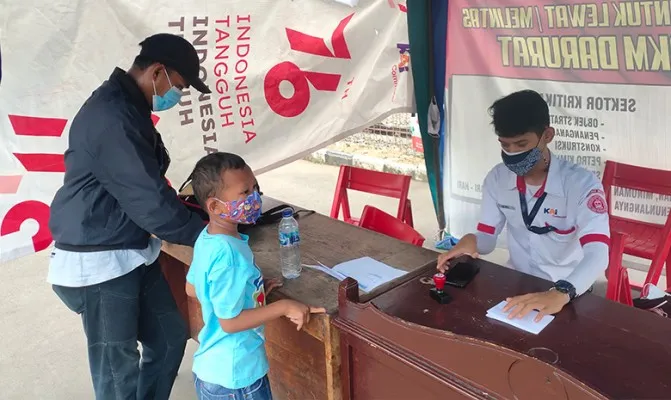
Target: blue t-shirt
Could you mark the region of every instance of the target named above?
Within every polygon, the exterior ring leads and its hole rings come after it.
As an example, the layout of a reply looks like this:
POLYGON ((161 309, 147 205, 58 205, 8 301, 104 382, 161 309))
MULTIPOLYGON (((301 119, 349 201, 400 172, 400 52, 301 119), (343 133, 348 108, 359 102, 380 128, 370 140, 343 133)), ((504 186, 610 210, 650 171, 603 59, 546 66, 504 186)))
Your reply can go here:
POLYGON ((205 228, 195 243, 193 259, 186 280, 195 287, 197 297, 201 304, 204 326, 198 336, 200 345, 194 356, 193 371, 201 380, 231 389, 239 389, 249 386, 268 373, 268 363, 264 345, 265 338, 263 326, 253 329, 230 334, 223 331, 218 320, 236 318, 243 310, 265 306, 265 293, 262 276, 259 268, 255 265, 253 253, 248 244, 248 236, 242 234, 240 239, 226 235, 211 235, 205 228))

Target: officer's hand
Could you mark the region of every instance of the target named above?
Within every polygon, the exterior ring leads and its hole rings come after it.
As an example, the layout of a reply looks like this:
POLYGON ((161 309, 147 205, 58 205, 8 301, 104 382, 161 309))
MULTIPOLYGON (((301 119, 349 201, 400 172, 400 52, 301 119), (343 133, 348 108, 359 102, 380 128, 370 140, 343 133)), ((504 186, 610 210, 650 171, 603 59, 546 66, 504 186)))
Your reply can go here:
POLYGON ((479 254, 476 252, 468 252, 461 250, 457 249, 453 249, 439 255, 438 259, 437 268, 441 273, 445 273, 446 270, 450 268, 450 260, 460 257, 464 255, 467 255, 473 258, 478 258, 479 254))
POLYGON ((464 255, 467 255, 473 258, 478 258, 479 254, 477 252, 477 242, 475 236, 471 234, 465 236, 450 250, 439 255, 437 265, 437 269, 443 274, 450 266, 450 260, 457 258, 464 255))
POLYGON ((504 312, 509 312, 508 318, 522 318, 534 310, 540 311, 534 321, 538 322, 546 315, 550 315, 558 313, 570 300, 569 295, 555 290, 550 290, 542 292, 528 294, 505 299, 508 303, 503 309, 504 312))

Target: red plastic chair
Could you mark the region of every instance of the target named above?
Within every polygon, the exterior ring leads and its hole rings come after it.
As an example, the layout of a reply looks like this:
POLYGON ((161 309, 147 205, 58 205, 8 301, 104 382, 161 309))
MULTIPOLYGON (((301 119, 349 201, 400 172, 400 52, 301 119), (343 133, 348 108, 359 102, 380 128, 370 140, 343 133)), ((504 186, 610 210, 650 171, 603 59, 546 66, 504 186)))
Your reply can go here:
POLYGON ((360 222, 360 227, 374 231, 420 247, 424 244, 425 238, 412 227, 389 214, 372 206, 365 206, 362 215, 360 222))
POLYGON ((671 171, 658 170, 625 164, 607 161, 604 172, 603 184, 609 209, 611 234, 611 260, 609 264, 608 291, 613 297, 607 297, 613 300, 628 303, 627 297, 623 297, 622 291, 630 293, 631 287, 640 291, 643 285, 635 284, 629 284, 626 269, 621 265, 622 253, 650 260, 651 264, 647 275, 644 284, 651 283, 656 285, 660 278, 665 262, 667 269, 667 285, 671 290, 671 213, 667 218, 664 225, 634 220, 619 216, 613 216, 612 188, 617 187, 658 194, 667 196, 671 196, 671 171), (622 244, 614 245, 612 241, 618 234, 622 235, 622 244), (619 285, 628 285, 626 290, 619 285))
POLYGON ((411 208, 411 201, 408 199, 411 177, 406 175, 401 175, 384 172, 373 171, 345 165, 341 166, 330 215, 331 218, 338 219, 342 207, 343 221, 355 225, 359 225, 359 219, 351 216, 347 192, 348 189, 399 199, 397 218, 411 226, 414 226, 411 208))
POLYGON ((606 298, 626 305, 633 306, 633 301, 631 293, 631 286, 628 277, 627 269, 622 264, 622 260, 624 251, 625 237, 622 233, 616 232, 611 232, 611 238, 609 252, 609 261, 608 268, 606 272, 608 285, 607 286, 606 298))

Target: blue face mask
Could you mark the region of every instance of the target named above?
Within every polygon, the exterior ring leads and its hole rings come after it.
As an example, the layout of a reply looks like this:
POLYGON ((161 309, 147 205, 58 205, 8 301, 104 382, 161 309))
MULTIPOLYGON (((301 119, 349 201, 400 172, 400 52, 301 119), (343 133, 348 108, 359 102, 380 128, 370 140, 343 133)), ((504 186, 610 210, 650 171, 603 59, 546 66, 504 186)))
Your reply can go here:
POLYGON ((180 100, 183 94, 180 89, 172 85, 172 84, 166 70, 164 69, 166 76, 171 87, 164 95, 160 96, 157 93, 155 83, 153 80, 152 82, 154 86, 154 94, 152 97, 152 101, 153 111, 162 111, 167 110, 175 106, 180 100))
POLYGON ((531 150, 515 153, 510 153, 503 150, 501 154, 504 164, 514 173, 519 176, 526 176, 543 157, 542 151, 537 146, 531 150))

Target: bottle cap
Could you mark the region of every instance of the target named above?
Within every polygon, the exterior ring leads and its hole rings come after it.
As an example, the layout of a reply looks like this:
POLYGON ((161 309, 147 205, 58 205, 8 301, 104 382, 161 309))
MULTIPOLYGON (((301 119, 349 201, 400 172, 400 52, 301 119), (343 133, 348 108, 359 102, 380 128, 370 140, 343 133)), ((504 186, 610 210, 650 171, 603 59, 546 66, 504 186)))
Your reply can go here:
POLYGON ((282 217, 293 217, 293 210, 290 208, 285 208, 282 212, 282 217))
POLYGON ((446 276, 444 274, 440 273, 436 273, 433 277, 434 283, 437 290, 442 291, 444 288, 446 280, 446 276))

